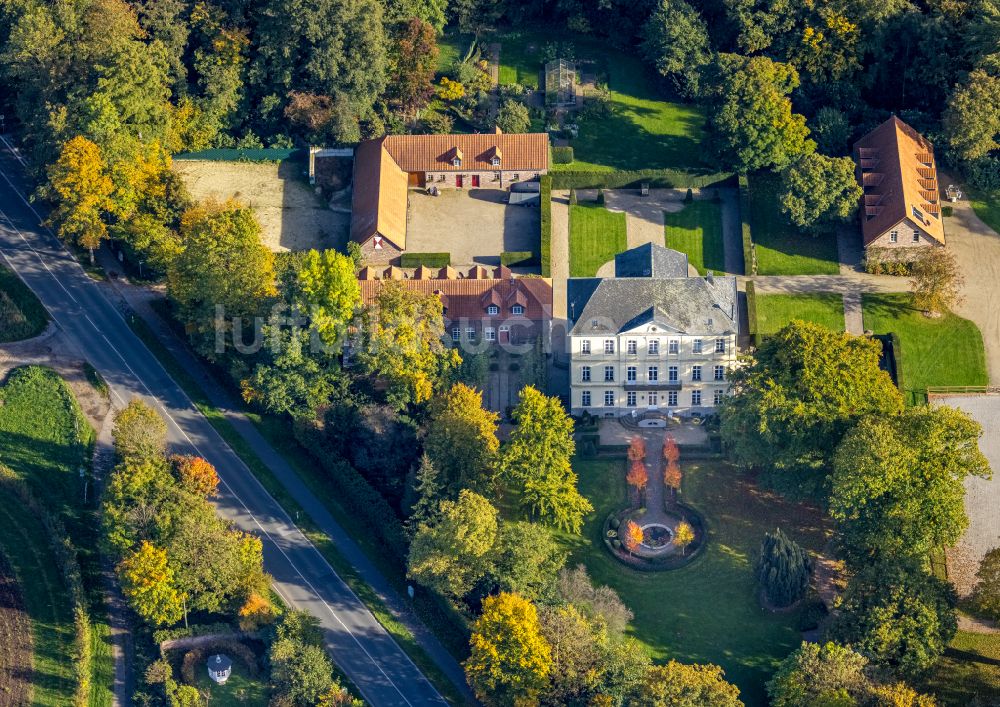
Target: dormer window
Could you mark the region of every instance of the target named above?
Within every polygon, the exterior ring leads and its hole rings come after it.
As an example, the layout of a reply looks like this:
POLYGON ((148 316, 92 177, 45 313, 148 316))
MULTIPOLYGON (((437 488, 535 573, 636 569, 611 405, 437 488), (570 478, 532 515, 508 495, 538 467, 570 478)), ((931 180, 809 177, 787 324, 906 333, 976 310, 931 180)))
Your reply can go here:
POLYGON ((452 165, 455 167, 461 167, 462 161, 460 157, 454 157, 452 161, 452 165))
POLYGON ((491 165, 494 167, 499 167, 500 165, 500 158, 496 156, 494 156, 491 160, 491 165))
POLYGON ((496 316, 499 312, 499 308, 495 305, 490 305, 487 309, 487 313, 492 316, 496 316))
POLYGON ((511 309, 512 314, 517 315, 523 315, 524 311, 524 307, 520 305, 514 305, 511 309))

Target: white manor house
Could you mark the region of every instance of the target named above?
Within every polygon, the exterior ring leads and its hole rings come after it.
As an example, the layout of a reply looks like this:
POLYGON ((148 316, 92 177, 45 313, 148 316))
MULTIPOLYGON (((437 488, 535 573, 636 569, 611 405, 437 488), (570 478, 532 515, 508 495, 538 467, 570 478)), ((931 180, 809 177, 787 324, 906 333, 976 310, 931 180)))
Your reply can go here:
POLYGON ((648 243, 616 256, 614 278, 572 278, 568 283, 571 413, 614 416, 657 410, 685 416, 712 413, 729 390, 728 371, 736 364, 738 325, 737 285, 735 277, 688 277, 687 255, 648 243))

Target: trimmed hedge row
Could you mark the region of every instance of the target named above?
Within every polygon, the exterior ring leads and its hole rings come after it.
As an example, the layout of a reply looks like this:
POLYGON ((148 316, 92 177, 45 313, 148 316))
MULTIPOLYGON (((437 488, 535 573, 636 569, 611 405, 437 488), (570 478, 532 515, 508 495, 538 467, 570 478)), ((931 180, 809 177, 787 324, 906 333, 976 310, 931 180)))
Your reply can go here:
POLYGON ((748 333, 754 346, 760 346, 761 336, 759 330, 756 302, 755 285, 751 280, 746 283, 746 293, 748 317, 748 333))
POLYGON ((444 252, 429 252, 425 253, 415 252, 405 252, 400 257, 400 266, 406 268, 415 268, 421 265, 432 268, 440 268, 450 265, 450 253, 444 252))
POLYGON ((540 179, 540 238, 541 272, 543 277, 551 277, 551 250, 552 228, 551 205, 551 192, 553 185, 553 175, 543 175, 540 179))
POLYGON ((573 147, 569 146, 558 146, 556 147, 552 147, 552 162, 555 164, 571 164, 575 159, 573 147))
POLYGON ((727 172, 699 173, 667 169, 648 169, 644 170, 610 171, 559 171, 551 173, 552 181, 551 186, 556 189, 583 188, 593 188, 614 189, 632 187, 638 188, 643 182, 654 188, 704 188, 724 185, 733 178, 733 173, 727 172))
POLYGON ((739 202, 741 218, 741 226, 744 262, 744 275, 756 275, 756 262, 750 222, 750 196, 748 179, 746 175, 739 175, 738 179, 739 191, 739 202))
POLYGON ((62 522, 37 500, 26 483, 18 477, 6 465, 0 464, 0 492, 10 497, 15 497, 39 519, 46 531, 56 563, 65 582, 72 601, 75 627, 74 664, 76 685, 73 700, 74 707, 85 707, 90 702, 92 657, 92 630, 82 578, 76 551, 62 522))
POLYGON ((500 256, 501 265, 508 266, 533 266, 540 264, 540 257, 535 252, 529 251, 503 251, 500 256))

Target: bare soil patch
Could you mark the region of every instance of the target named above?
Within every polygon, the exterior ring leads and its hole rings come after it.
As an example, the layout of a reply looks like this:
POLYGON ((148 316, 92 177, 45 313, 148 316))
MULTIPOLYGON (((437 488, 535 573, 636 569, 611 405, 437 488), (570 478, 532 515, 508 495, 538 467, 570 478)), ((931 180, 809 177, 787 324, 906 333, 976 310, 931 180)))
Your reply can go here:
POLYGON ((30 619, 24 606, 22 592, 13 571, 4 555, 0 553, 0 702, 11 707, 20 707, 31 703, 32 656, 33 644, 30 619))
POLYGON ((174 161, 174 169, 182 178, 192 197, 197 200, 212 199, 222 201, 233 198, 252 207, 262 227, 262 241, 274 252, 337 248, 345 246, 351 215, 344 211, 333 211, 314 190, 302 174, 303 166, 297 162, 257 163, 193 160, 174 161))

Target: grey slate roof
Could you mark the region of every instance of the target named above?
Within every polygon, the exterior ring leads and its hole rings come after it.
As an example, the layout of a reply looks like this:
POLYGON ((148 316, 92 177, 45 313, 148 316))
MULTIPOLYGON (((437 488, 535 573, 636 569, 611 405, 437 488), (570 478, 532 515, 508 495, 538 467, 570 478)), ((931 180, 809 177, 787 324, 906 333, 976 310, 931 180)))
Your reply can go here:
POLYGON ((686 254, 658 245, 648 243, 626 251, 615 256, 615 277, 685 278, 688 274, 688 259, 686 254))

